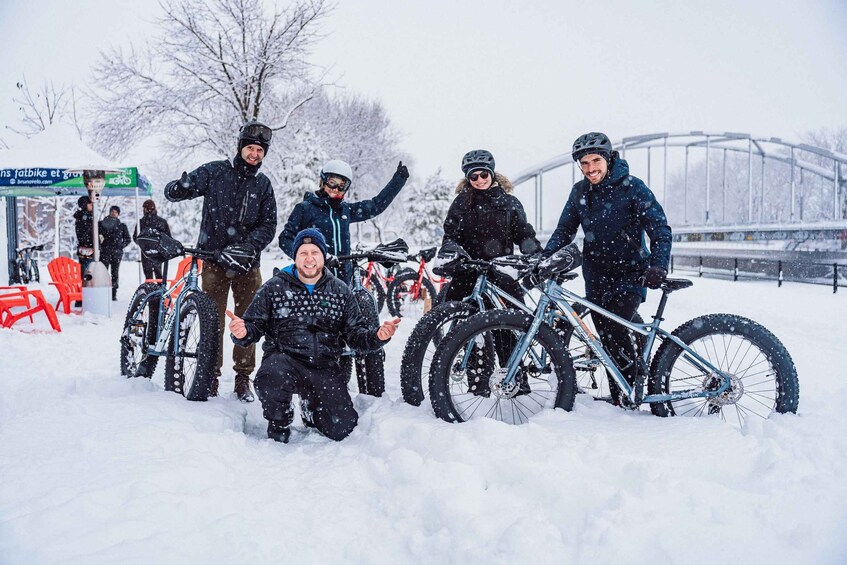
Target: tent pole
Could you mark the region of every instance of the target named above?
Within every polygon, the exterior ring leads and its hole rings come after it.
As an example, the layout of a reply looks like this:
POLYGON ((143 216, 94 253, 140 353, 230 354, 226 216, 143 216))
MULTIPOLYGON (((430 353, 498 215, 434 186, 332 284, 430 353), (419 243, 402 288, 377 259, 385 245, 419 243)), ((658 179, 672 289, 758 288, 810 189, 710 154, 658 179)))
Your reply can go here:
MULTIPOLYGON (((140 235, 140 222, 141 216, 139 210, 139 197, 138 182, 136 182, 135 191, 135 201, 136 223, 135 233, 140 235)), ((142 264, 141 259, 140 248, 139 247, 138 269, 139 285, 143 283, 143 279, 142 264)))
POLYGON ((61 209, 60 200, 58 196, 54 197, 55 204, 54 223, 54 258, 58 258, 60 255, 60 213, 61 209))

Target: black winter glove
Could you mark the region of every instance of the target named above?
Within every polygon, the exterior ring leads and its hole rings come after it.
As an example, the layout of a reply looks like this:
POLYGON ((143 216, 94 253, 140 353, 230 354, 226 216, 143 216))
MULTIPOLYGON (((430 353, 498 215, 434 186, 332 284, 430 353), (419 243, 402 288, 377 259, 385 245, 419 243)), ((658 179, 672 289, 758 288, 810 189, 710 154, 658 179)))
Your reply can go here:
POLYGON ((410 177, 408 169, 400 160, 396 172, 402 179, 406 180, 410 177))
POLYGON ((191 180, 187 172, 185 171, 184 170, 178 182, 181 187, 186 189, 190 188, 191 184, 191 180))
POLYGON ((341 264, 337 257, 337 256, 328 253, 325 258, 325 267, 331 270, 340 268, 341 264))
POLYGON ((656 266, 650 266, 645 271, 641 279, 641 284, 646 287, 652 289, 659 289, 661 285, 665 280, 667 276, 667 272, 666 270, 656 266))
POLYGON ((247 244, 232 244, 217 253, 217 262, 223 266, 228 270, 234 271, 238 276, 247 273, 250 269, 256 257, 256 253, 253 247, 247 244))

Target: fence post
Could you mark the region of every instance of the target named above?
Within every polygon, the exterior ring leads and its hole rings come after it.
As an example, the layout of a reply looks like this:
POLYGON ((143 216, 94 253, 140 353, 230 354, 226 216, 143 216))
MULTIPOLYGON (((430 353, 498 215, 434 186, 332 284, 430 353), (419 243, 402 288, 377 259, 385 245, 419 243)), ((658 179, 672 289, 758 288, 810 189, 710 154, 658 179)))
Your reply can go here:
POLYGON ((703 276, 703 259, 701 255, 699 258, 698 278, 703 276))
POLYGON ((782 262, 780 259, 778 262, 778 287, 782 287, 783 277, 783 273, 782 262))
POLYGON ((734 273, 733 280, 736 281, 738 280, 738 260, 736 257, 734 260, 734 273))
POLYGON ((837 293, 838 283, 838 264, 834 262, 833 267, 833 293, 837 293))

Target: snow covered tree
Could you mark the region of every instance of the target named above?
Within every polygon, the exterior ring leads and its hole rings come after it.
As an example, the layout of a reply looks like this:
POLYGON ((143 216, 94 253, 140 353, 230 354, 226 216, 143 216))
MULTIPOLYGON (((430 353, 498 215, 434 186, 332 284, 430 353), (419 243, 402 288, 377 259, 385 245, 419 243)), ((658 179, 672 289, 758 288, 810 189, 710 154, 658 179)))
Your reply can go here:
POLYGON ((450 205, 455 195, 455 184, 443 177, 440 167, 435 173, 428 177, 422 185, 414 184, 407 189, 408 193, 404 195, 405 213, 406 220, 405 224, 409 240, 424 246, 439 245, 443 234, 443 223, 450 205))
POLYGON ((201 3, 184 0, 165 0, 162 5, 165 14, 160 21, 161 34, 142 50, 118 50, 105 54, 95 70, 95 83, 100 87, 92 93, 95 102, 94 131, 100 149, 125 150, 147 135, 161 133, 166 144, 180 156, 197 149, 228 155, 233 152, 234 136, 243 123, 257 118, 277 130, 284 128, 291 114, 315 94, 315 87, 306 58, 318 35, 318 24, 329 12, 329 5, 322 0, 299 0, 269 12, 262 0, 211 0, 201 3))

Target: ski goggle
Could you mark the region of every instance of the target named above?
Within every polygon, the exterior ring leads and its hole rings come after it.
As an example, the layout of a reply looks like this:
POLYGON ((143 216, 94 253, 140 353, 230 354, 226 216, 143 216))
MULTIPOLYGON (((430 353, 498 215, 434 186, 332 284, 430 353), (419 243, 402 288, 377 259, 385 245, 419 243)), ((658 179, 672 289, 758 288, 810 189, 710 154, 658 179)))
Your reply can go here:
POLYGON ((483 170, 478 172, 474 172, 468 175, 468 179, 472 182, 476 182, 480 177, 484 180, 488 179, 490 175, 489 171, 483 170))
POLYGON ((350 185, 350 181, 343 178, 332 175, 325 175, 321 174, 321 179, 323 182, 325 187, 329 189, 336 190, 343 193, 349 189, 350 185))
POLYGON ((240 132, 240 136, 242 139, 257 140, 267 144, 271 142, 273 133, 270 128, 262 124, 252 123, 244 126, 240 132))

